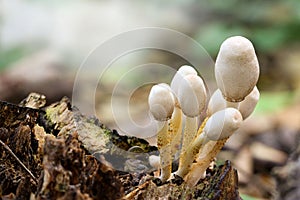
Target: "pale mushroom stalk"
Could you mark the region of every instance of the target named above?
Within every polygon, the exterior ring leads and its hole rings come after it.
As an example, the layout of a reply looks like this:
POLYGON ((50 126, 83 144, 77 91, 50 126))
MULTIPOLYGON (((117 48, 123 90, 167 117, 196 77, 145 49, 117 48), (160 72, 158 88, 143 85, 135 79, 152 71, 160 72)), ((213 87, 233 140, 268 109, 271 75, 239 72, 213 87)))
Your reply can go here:
MULTIPOLYGON (((182 112, 177 98, 174 92, 170 87, 169 85, 165 84, 159 84, 169 90, 172 94, 174 99, 174 110, 171 118, 169 121, 168 137, 170 138, 170 146, 171 150, 170 163, 172 163, 172 162, 175 157, 176 152, 179 150, 181 142, 182 132, 182 112)), ((192 70, 188 68, 190 73, 192 70)), ((178 80, 178 76, 177 79, 174 76, 174 79, 178 80)))
POLYGON ((164 182, 169 179, 169 178, 171 175, 171 163, 172 165, 171 157, 170 138, 170 136, 168 132, 168 122, 159 122, 159 126, 161 126, 162 127, 157 127, 160 129, 157 136, 157 145, 160 152, 160 164, 161 170, 160 179, 164 182))
POLYGON ((210 141, 216 141, 225 139, 231 136, 232 133, 239 128, 242 121, 242 117, 240 113, 237 109, 231 108, 227 108, 217 112, 212 115, 207 121, 204 127, 203 131, 193 142, 187 149, 182 156, 181 159, 182 164, 180 165, 176 175, 183 177, 188 173, 194 160, 195 160, 200 150, 204 145, 210 141))
POLYGON ((182 143, 182 152, 185 152, 188 147, 191 143, 195 137, 197 132, 198 126, 198 121, 197 117, 192 117, 186 116, 185 118, 185 122, 184 135, 182 143))
POLYGON ((179 167, 176 173, 177 176, 183 177, 187 174, 194 160, 196 155, 194 154, 197 154, 202 146, 207 142, 207 139, 203 132, 193 141, 193 143, 188 146, 185 151, 181 154, 180 159, 179 167))
POLYGON ((175 106, 174 111, 172 117, 170 121, 170 126, 172 126, 170 137, 171 137, 171 159, 172 161, 175 157, 176 153, 180 148, 181 139, 182 135, 182 113, 181 109, 178 104, 175 103, 175 106))
POLYGON ((206 171, 210 164, 221 150, 224 145, 228 139, 226 138, 218 141, 209 141, 204 147, 201 151, 200 154, 196 160, 196 163, 193 163, 189 172, 184 179, 189 187, 191 187, 195 186, 202 177, 203 173, 204 175, 206 171))
POLYGON ((174 104, 175 104, 173 95, 170 91, 166 84, 159 84, 152 87, 149 95, 148 100, 150 111, 152 115, 157 121, 158 128, 158 132, 157 136, 158 138, 157 145, 160 152, 160 160, 161 174, 160 179, 164 182, 170 177, 171 173, 171 157, 170 140, 168 121, 171 117, 174 109, 174 104))

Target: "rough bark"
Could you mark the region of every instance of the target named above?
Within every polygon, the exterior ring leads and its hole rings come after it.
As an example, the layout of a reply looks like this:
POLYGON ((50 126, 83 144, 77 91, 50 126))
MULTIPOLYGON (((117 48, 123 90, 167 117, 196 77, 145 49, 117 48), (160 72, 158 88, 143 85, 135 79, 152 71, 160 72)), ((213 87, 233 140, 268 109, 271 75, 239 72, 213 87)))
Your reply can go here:
POLYGON ((156 147, 152 147, 144 140, 133 137, 121 136, 115 131, 109 130, 94 117, 87 117, 81 114, 76 108, 72 108, 68 99, 64 97, 61 101, 44 108, 44 97, 34 93, 34 99, 32 96, 23 101, 19 106, 0 101, 0 137, 1 141, 0 150, 0 197, 4 199, 106 199, 240 199, 238 189, 237 174, 229 162, 212 170, 207 170, 207 177, 201 181, 193 188, 188 188, 182 180, 178 177, 164 184, 160 183, 159 179, 154 178, 152 171, 147 159, 149 155, 158 154, 156 147))

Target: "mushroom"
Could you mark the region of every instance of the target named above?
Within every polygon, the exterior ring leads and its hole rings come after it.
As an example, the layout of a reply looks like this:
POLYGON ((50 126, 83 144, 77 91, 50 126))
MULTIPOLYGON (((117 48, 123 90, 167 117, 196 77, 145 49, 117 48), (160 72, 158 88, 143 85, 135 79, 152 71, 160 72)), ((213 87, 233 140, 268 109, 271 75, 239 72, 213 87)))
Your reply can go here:
MULTIPOLYGON (((208 142, 201 150, 200 154, 196 160, 197 162, 192 165, 190 171, 185 178, 187 185, 191 187, 195 185, 199 180, 205 172, 207 168, 211 162, 221 150, 225 143, 226 143, 227 139, 226 138, 221 140, 208 142)), ((255 86, 249 95, 247 95, 243 101, 239 105, 239 109, 244 121, 252 113, 259 99, 260 94, 256 86, 255 86)), ((220 91, 216 90, 212 96, 209 103, 208 108, 208 115, 211 115, 226 106, 226 100, 222 96, 220 91)), ((201 131, 201 128, 198 130, 201 131)))
POLYGON ((185 125, 183 137, 182 141, 182 145, 179 166, 184 163, 181 162, 184 153, 195 137, 197 133, 198 125, 197 118, 204 109, 205 107, 207 94, 206 96, 206 90, 203 81, 199 76, 195 75, 186 75, 182 81, 179 87, 177 96, 180 103, 181 109, 185 116, 185 125))
MULTIPOLYGON (((246 96, 244 100, 239 103, 238 108, 242 115, 244 120, 250 116, 254 110, 259 99, 260 95, 258 88, 255 86, 251 92, 246 96)), ((227 107, 229 107, 228 106, 225 99, 224 99, 220 90, 218 88, 213 94, 210 99, 208 105, 207 112, 207 116, 211 116, 214 113, 227 107)))
POLYGON ((160 166, 160 157, 155 155, 150 155, 148 159, 149 161, 150 166, 151 166, 156 169, 158 170, 160 166))
POLYGON ((222 94, 220 90, 218 88, 212 95, 209 101, 207 109, 207 115, 208 117, 212 115, 214 113, 223 109, 225 109, 227 104, 226 105, 226 100, 224 99, 222 94))
POLYGON ((171 159, 170 154, 171 156, 170 147, 170 137, 168 133, 168 121, 171 117, 173 112, 175 103, 173 95, 168 88, 168 84, 159 84, 152 87, 149 95, 148 100, 150 111, 155 120, 157 120, 158 130, 157 136, 158 138, 157 145, 160 152, 160 157, 161 175, 160 177, 163 182, 169 178, 171 174, 171 159))
MULTIPOLYGON (((188 173, 194 160, 199 153, 199 151, 204 145, 210 141, 218 141, 229 138, 240 126, 243 119, 241 113, 237 109, 233 108, 227 108, 213 114, 207 121, 202 133, 196 137, 191 144, 187 149, 182 155, 181 165, 179 165, 179 169, 175 174, 183 178, 188 173)), ((199 174, 200 176, 203 174, 199 174)))
POLYGON ((217 141, 209 141, 204 147, 200 149, 200 152, 196 159, 196 163, 193 163, 189 172, 185 177, 184 179, 189 187, 192 187, 197 184, 198 181, 202 178, 203 178, 207 168, 208 168, 217 155, 221 150, 227 140, 227 138, 217 141))
POLYGON ((239 107, 239 111, 240 111, 242 115, 244 120, 250 116, 254 110, 258 101, 260 97, 260 94, 258 88, 255 86, 249 95, 248 94, 242 102, 241 101, 239 107))
POLYGON ((238 106, 238 102, 240 102, 252 91, 258 80, 259 74, 259 66, 258 62, 253 45, 248 39, 241 36, 235 36, 227 39, 221 44, 220 50, 217 56, 215 67, 215 75, 218 87, 221 91, 229 106, 237 108, 238 106))
POLYGON ((173 114, 169 124, 170 124, 171 143, 171 153, 172 159, 174 158, 177 151, 179 150, 181 141, 182 134, 182 113, 181 109, 180 104, 176 95, 177 93, 178 95, 178 90, 181 83, 185 76, 190 75, 197 75, 197 71, 192 67, 187 65, 182 65, 184 66, 180 67, 174 76, 172 80, 170 85, 174 95, 175 102, 175 106, 173 114))
POLYGON ((178 95, 178 90, 180 86, 181 82, 185 76, 193 74, 193 75, 197 75, 197 71, 192 67, 187 65, 184 65, 180 67, 174 76, 171 82, 170 86, 176 95, 177 93, 178 95))

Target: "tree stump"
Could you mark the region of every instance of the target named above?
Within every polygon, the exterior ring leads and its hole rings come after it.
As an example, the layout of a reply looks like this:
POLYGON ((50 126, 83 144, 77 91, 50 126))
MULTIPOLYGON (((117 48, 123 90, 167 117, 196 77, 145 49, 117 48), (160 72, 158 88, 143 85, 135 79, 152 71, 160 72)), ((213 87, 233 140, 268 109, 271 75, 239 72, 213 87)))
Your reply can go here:
POLYGON ((32 94, 18 105, 0 101, 0 198, 6 199, 140 199, 240 199, 238 191, 238 179, 236 170, 232 167, 230 162, 226 161, 224 165, 218 166, 213 169, 208 169, 206 178, 202 180, 193 188, 188 188, 181 178, 177 177, 163 184, 153 176, 153 170, 148 162, 147 155, 158 155, 157 148, 149 145, 145 140, 133 137, 121 136, 114 130, 108 129, 94 117, 87 117, 81 114, 76 108, 72 108, 69 99, 64 97, 61 101, 44 108, 44 95, 32 94))

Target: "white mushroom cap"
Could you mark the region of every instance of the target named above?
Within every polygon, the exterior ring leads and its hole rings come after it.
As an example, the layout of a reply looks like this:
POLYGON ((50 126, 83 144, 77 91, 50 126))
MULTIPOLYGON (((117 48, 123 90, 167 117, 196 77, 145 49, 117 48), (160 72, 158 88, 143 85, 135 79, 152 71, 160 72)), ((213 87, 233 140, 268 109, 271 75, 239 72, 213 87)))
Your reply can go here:
POLYGON ((230 102, 239 102, 243 100, 252 90, 256 84, 258 80, 259 72, 259 66, 258 62, 253 45, 249 40, 241 36, 235 36, 227 39, 222 43, 221 47, 216 60, 215 69, 215 73, 217 84, 223 95, 226 100, 230 102))
POLYGON ((240 111, 242 115, 244 120, 249 116, 251 115, 255 108, 258 101, 260 97, 260 94, 258 88, 255 86, 249 95, 245 97, 245 99, 240 103, 239 107, 239 111, 240 111))
POLYGON ((205 131, 206 137, 210 140, 216 141, 219 140, 224 139, 231 136, 240 126, 243 120, 241 113, 236 109, 234 108, 227 108, 213 114, 208 120, 204 128, 204 133, 205 131))
POLYGON ((151 166, 156 169, 159 169, 160 165, 160 157, 155 155, 150 155, 148 159, 149 161, 150 166, 151 166))
POLYGON ((192 67, 187 65, 182 65, 184 66, 180 67, 174 76, 172 80, 170 85, 175 94, 178 94, 178 89, 183 79, 186 75, 191 75, 189 74, 197 75, 197 71, 192 67))
POLYGON ((220 90, 218 88, 212 95, 209 101, 207 111, 207 115, 210 116, 216 112, 222 110, 226 108, 226 101, 223 96, 220 90))
POLYGON ((159 85, 154 85, 151 89, 148 99, 148 103, 150 108, 150 111, 154 118, 159 121, 166 121, 171 118, 174 109, 174 105, 175 103, 173 95, 170 91, 166 86, 166 84, 157 84, 159 85))
POLYGON ((186 76, 185 76, 179 87, 177 96, 183 113, 187 116, 190 117, 195 117, 197 116, 204 110, 206 102, 207 95, 206 94, 206 89, 203 81, 200 76, 194 75, 188 75, 186 76))

